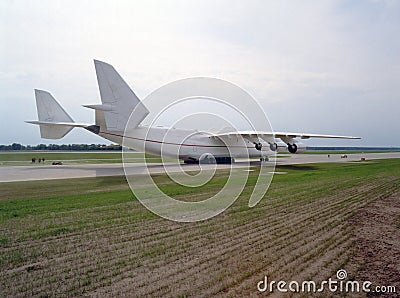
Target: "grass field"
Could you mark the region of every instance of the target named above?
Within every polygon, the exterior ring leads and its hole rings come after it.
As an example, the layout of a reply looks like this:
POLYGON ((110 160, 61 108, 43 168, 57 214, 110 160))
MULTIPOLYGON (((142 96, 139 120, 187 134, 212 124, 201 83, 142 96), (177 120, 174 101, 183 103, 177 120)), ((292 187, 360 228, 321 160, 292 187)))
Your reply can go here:
MULTIPOLYGON (((31 152, 4 152, 0 153, 0 166, 30 165, 32 165, 31 161, 34 156, 36 159, 45 158, 45 164, 50 164, 54 161, 61 161, 65 164, 90 164, 113 163, 122 163, 122 156, 121 152, 55 152, 44 152, 35 151, 31 152)), ((129 154, 129 162, 141 162, 143 157, 143 153, 133 152, 129 154)), ((147 162, 161 162, 160 158, 156 156, 146 155, 147 162)), ((41 165, 36 161, 35 165, 41 165)))
MULTIPOLYGON (((291 165, 278 167, 277 171, 285 171, 287 175, 275 175, 266 197, 254 208, 247 207, 248 197, 256 181, 257 167, 251 173, 243 195, 225 213, 206 221, 195 223, 177 223, 162 219, 149 212, 133 197, 124 177, 110 177, 6 183, 0 183, 0 296, 110 296, 123 295, 132 297, 143 296, 185 297, 190 296, 212 297, 216 296, 243 297, 257 296, 256 284, 266 275, 273 280, 300 280, 312 279, 319 281, 333 277, 338 269, 347 269, 352 278, 364 277, 367 264, 363 263, 356 248, 360 214, 369 206, 391 198, 396 203, 400 198, 400 160, 393 159, 364 163, 291 165)), ((226 180, 226 172, 222 171, 208 185, 196 190, 177 187, 162 174, 154 178, 163 185, 164 191, 184 198, 212 192, 226 180)), ((378 273, 370 272, 372 282, 398 283, 396 271, 385 280, 376 280, 378 273)), ((394 231, 398 234, 400 218, 397 213, 394 231)))

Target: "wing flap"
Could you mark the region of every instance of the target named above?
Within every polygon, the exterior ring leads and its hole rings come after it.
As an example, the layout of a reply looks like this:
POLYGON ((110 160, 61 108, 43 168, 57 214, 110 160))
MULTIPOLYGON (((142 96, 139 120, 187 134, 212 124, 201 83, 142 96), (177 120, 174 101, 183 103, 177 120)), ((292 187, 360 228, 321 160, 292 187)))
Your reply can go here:
POLYGON ((274 135, 278 138, 284 137, 295 138, 307 139, 312 138, 328 138, 347 139, 362 139, 359 137, 352 136, 332 135, 318 134, 298 133, 279 132, 275 132, 274 135))

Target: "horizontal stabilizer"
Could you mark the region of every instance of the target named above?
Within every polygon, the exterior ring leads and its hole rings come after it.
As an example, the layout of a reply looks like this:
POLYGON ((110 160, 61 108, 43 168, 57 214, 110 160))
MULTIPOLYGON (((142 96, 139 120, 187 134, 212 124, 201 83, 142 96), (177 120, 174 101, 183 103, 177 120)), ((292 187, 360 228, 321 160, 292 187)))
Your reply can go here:
POLYGON ((69 122, 55 122, 37 121, 24 121, 27 123, 38 125, 45 125, 52 126, 50 125, 57 126, 61 126, 78 127, 84 127, 82 128, 92 125, 90 124, 83 123, 69 122))
POLYGON ((83 105, 83 107, 84 107, 96 110, 107 111, 113 111, 113 107, 112 105, 102 104, 96 104, 92 105, 83 105))

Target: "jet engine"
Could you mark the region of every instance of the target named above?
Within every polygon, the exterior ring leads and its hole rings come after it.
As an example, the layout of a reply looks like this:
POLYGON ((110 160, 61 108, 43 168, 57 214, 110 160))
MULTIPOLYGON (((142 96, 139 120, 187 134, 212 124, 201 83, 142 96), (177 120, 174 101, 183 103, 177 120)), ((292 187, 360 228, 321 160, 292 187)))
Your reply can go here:
POLYGON ((278 144, 276 143, 272 143, 272 144, 264 142, 254 142, 255 148, 260 151, 269 151, 269 150, 273 151, 277 151, 278 147, 278 144))
POLYGON ((300 153, 305 151, 306 150, 306 146, 304 144, 300 143, 294 143, 292 144, 288 143, 287 145, 287 149, 290 153, 294 154, 295 153, 300 153))
POLYGON ((270 143, 269 146, 270 146, 270 150, 273 151, 277 151, 278 149, 278 144, 276 143, 270 143))

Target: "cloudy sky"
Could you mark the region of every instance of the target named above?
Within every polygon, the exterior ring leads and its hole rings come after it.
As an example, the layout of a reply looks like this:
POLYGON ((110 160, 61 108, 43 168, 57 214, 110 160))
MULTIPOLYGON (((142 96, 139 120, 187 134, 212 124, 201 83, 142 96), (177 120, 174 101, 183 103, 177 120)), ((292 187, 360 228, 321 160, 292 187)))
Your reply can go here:
POLYGON ((82 105, 100 102, 93 62, 93 58, 109 62, 115 66, 139 97, 143 98, 158 87, 175 80, 198 76, 209 76, 226 80, 244 88, 257 99, 267 114, 274 130, 353 135, 362 136, 362 141, 310 140, 306 144, 324 145, 387 146, 400 146, 400 1, 213 1, 0 1, 0 144, 16 142, 26 144, 51 143, 106 143, 103 139, 77 128, 60 142, 41 140, 38 128, 22 121, 37 119, 33 88, 49 90, 77 122, 93 122, 93 111, 83 108, 82 105))

